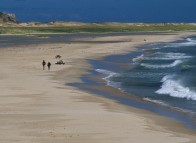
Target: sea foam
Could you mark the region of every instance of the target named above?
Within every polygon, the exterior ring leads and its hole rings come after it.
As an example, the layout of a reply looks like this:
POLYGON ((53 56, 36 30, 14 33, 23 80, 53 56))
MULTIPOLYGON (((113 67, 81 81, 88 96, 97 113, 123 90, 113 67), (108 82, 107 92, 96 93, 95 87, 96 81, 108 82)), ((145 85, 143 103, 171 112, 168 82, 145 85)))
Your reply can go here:
POLYGON ((132 59, 133 62, 135 63, 144 59, 144 55, 143 54, 137 57, 132 59))
POLYGON ((180 43, 172 43, 168 45, 164 46, 165 47, 177 47, 190 46, 195 46, 196 44, 196 40, 190 39, 192 38, 188 38, 187 37, 186 42, 180 43))
POLYGON ((171 97, 184 98, 194 100, 196 100, 196 95, 195 91, 190 90, 188 87, 183 86, 180 82, 180 81, 174 79, 174 76, 170 75, 168 75, 164 77, 163 78, 161 82, 163 83, 160 89, 156 91, 157 94, 161 94, 168 95, 173 96, 171 97))
POLYGON ((155 53, 153 57, 146 57, 143 59, 148 60, 176 60, 185 59, 192 58, 192 56, 187 55, 184 53, 174 53, 172 52, 168 53, 158 52, 156 53, 155 53))
POLYGON ((171 52, 169 53, 157 52, 149 56, 147 56, 143 55, 143 54, 135 58, 134 57, 132 61, 135 63, 139 62, 143 60, 176 60, 189 59, 193 57, 184 53, 175 53, 171 52))
POLYGON ((108 86, 113 86, 111 87, 119 88, 120 87, 120 83, 118 82, 111 81, 111 78, 116 76, 119 74, 108 70, 102 69, 96 69, 97 72, 105 75, 106 76, 102 79, 106 81, 108 86))
POLYGON ((174 67, 182 63, 182 60, 175 60, 173 63, 169 64, 164 64, 160 65, 150 64, 143 63, 140 65, 146 68, 155 68, 153 69, 162 68, 169 68, 174 67))
POLYGON ((168 104, 163 102, 163 101, 151 99, 149 98, 143 98, 143 100, 157 104, 159 104, 163 106, 170 106, 168 104))

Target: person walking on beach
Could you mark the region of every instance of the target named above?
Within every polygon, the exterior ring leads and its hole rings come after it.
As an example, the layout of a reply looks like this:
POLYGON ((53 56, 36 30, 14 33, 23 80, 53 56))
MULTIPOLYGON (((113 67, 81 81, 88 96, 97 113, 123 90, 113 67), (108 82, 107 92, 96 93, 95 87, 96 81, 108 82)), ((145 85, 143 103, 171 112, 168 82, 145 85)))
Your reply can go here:
POLYGON ((43 66, 43 70, 45 70, 45 66, 46 64, 45 60, 43 60, 42 65, 43 66))
POLYGON ((50 70, 51 64, 50 62, 47 63, 48 69, 49 70, 50 70))

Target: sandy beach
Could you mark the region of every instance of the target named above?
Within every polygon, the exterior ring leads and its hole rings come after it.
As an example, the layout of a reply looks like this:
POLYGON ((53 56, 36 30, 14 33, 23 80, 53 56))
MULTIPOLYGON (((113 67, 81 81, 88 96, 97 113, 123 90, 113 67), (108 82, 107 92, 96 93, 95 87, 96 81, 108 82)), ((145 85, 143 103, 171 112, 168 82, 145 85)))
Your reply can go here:
POLYGON ((119 104, 116 101, 88 93, 66 84, 70 83, 79 82, 81 75, 86 74, 91 67, 88 63, 88 59, 99 59, 105 56, 125 53, 133 51, 140 45, 157 42, 167 42, 177 40, 185 36, 194 34, 196 33, 181 33, 134 34, 118 35, 112 36, 112 34, 104 36, 81 37, 72 41, 64 43, 58 43, 25 45, 18 47, 0 48, 0 115, 0 142, 5 143, 97 143, 189 143, 196 143, 195 132, 185 128, 179 122, 139 109, 119 104), (42 60, 52 63, 51 70, 42 70, 42 60), (55 57, 59 53, 66 65, 55 65, 56 60, 55 57))

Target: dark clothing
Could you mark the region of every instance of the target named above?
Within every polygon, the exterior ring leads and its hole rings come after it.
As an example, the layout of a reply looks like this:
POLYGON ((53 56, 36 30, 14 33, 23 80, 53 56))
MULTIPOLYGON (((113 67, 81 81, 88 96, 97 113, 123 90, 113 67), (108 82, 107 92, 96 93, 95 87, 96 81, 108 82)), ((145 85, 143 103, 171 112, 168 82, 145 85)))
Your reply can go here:
POLYGON ((45 70, 45 67, 46 63, 44 59, 42 63, 43 67, 43 70, 45 70))
POLYGON ((47 65, 48 66, 48 70, 50 70, 51 64, 49 61, 47 65))

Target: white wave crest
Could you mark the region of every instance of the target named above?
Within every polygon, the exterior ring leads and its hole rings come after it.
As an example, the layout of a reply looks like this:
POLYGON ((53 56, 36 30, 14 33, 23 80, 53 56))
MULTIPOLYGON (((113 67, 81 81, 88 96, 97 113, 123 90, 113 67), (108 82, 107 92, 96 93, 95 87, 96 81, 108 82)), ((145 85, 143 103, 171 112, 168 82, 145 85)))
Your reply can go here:
POLYGON ((155 52, 155 57, 146 57, 143 59, 148 60, 176 60, 185 59, 192 58, 192 56, 189 56, 184 53, 174 53, 170 52, 172 53, 167 53, 157 52, 156 54, 155 52))
POLYGON ((192 42, 196 42, 196 41, 190 38, 186 38, 187 41, 192 42))
POLYGON ((132 61, 135 63, 136 63, 143 60, 174 60, 189 59, 193 57, 184 53, 175 53, 171 52, 169 53, 157 52, 153 54, 149 55, 151 56, 146 56, 146 58, 143 54, 135 58, 134 57, 132 61))
POLYGON ((180 43, 170 43, 169 45, 163 46, 166 47, 176 47, 189 46, 195 46, 196 44, 196 40, 190 39, 192 38, 188 38, 187 37, 186 42, 180 43))
POLYGON ((106 75, 110 75, 111 76, 116 74, 118 74, 111 71, 103 69, 96 69, 96 71, 102 74, 106 75))
POLYGON ((143 100, 157 104, 159 104, 165 106, 169 106, 169 105, 163 102, 164 101, 149 99, 151 98, 143 98, 143 100))
POLYGON ((119 88, 120 87, 120 83, 118 82, 114 82, 110 80, 111 78, 118 75, 119 74, 108 70, 102 69, 96 69, 97 72, 103 74, 107 76, 102 79, 106 81, 108 86, 113 86, 111 87, 119 88))
POLYGON ((168 75, 170 76, 167 76, 163 77, 162 81, 160 82, 164 82, 163 83, 160 89, 156 91, 157 94, 161 94, 168 95, 173 96, 171 97, 184 98, 194 100, 196 100, 196 95, 195 91, 190 90, 188 87, 184 87, 179 81, 175 80, 174 81, 174 76, 168 75))
POLYGON ((162 68, 169 68, 174 67, 182 63, 182 60, 175 60, 174 62, 170 64, 156 65, 150 64, 146 64, 142 63, 141 66, 148 68, 155 68, 153 69, 162 68))
POLYGON ((133 62, 137 62, 142 60, 143 58, 144 60, 144 55, 143 54, 137 57, 132 59, 133 62))

